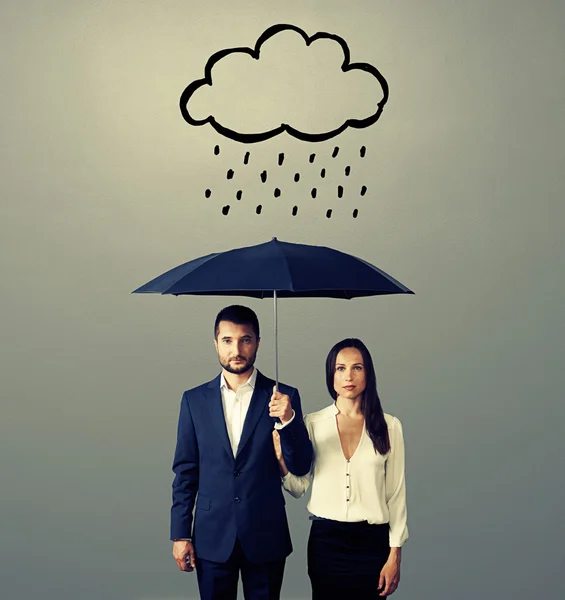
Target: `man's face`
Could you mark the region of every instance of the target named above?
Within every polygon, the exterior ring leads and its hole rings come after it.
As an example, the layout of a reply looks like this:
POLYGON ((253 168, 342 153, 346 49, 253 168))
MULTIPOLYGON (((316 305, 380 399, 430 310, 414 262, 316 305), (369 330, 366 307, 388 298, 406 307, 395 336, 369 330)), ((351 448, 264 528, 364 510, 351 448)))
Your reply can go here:
POLYGON ((220 363, 225 370, 231 373, 240 374, 247 372, 253 367, 259 345, 259 340, 257 338, 251 325, 247 324, 240 325, 227 321, 220 321, 218 328, 218 335, 214 341, 220 363))

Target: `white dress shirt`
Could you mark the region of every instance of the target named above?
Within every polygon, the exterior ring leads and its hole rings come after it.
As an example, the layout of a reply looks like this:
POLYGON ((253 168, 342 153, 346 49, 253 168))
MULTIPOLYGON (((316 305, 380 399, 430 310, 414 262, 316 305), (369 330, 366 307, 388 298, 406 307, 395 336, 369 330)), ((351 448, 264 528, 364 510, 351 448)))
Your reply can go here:
POLYGON ((391 446, 390 451, 384 456, 374 450, 373 443, 364 426, 358 447, 348 461, 345 457, 341 446, 336 416, 340 412, 335 404, 305 416, 305 422, 314 450, 314 459, 310 473, 301 477, 289 473, 282 479, 284 488, 295 497, 302 496, 311 483, 311 496, 307 506, 308 511, 316 516, 343 522, 367 521, 372 524, 389 523, 389 542, 391 547, 401 547, 408 538, 406 500, 404 445, 401 422, 395 417, 385 413, 391 446))
MULTIPOLYGON (((247 381, 238 387, 235 391, 229 388, 222 371, 220 381, 220 389, 225 420, 232 451, 235 457, 242 433, 245 420, 248 411, 255 386, 257 377, 257 369, 253 368, 252 373, 247 381)), ((275 429, 281 429, 289 424, 294 418, 294 410, 293 415, 289 421, 283 425, 279 422, 275 423, 275 429)))

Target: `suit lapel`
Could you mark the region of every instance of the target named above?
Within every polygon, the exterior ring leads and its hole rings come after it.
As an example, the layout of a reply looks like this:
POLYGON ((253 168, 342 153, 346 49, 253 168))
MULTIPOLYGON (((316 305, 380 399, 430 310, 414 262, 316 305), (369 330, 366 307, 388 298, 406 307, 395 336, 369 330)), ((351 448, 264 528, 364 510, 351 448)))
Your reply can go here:
POLYGON ((234 458, 227 430, 220 388, 220 376, 218 376, 208 384, 208 387, 206 388, 207 402, 210 412, 212 422, 222 444, 226 451, 232 459, 234 458))
POLYGON ((246 444, 249 440, 261 417, 268 409, 268 403, 272 394, 272 390, 268 386, 268 379, 258 371, 254 391, 251 399, 250 404, 245 420, 237 452, 236 457, 241 453, 246 444))

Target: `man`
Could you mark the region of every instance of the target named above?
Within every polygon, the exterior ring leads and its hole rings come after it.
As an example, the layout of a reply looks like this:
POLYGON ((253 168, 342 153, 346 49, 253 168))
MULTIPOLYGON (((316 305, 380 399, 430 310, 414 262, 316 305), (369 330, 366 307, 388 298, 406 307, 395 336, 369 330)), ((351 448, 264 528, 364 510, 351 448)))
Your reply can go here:
POLYGON ((223 309, 217 316, 214 327, 214 341, 222 371, 215 379, 184 393, 181 404, 176 451, 174 459, 173 505, 171 511, 171 536, 175 561, 182 572, 196 569, 200 595, 203 600, 228 600, 236 598, 240 571, 246 600, 279 599, 286 558, 292 551, 278 464, 273 448, 272 427, 278 429, 285 462, 293 473, 303 475, 309 471, 312 460, 312 447, 304 423, 298 390, 280 383, 278 392, 274 392, 275 382, 255 369, 254 364, 260 341, 258 318, 252 310, 243 306, 234 305, 223 309), (193 528, 193 510, 196 505, 193 528))

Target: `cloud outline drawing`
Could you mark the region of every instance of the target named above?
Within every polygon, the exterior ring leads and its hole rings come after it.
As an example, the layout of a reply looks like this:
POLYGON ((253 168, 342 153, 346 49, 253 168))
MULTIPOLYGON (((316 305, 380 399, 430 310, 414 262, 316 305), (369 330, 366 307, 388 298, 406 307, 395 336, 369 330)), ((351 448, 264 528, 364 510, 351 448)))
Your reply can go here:
POLYGON ((358 129, 362 129, 372 125, 378 120, 389 97, 389 90, 387 81, 377 68, 367 63, 350 63, 350 50, 344 39, 337 35, 324 32, 318 32, 310 36, 297 26, 289 24, 278 24, 270 27, 263 32, 257 41, 254 48, 242 47, 223 49, 213 54, 208 60, 205 67, 205 76, 201 79, 195 80, 186 87, 180 97, 180 109, 182 116, 187 123, 194 126, 201 126, 209 123, 220 135, 241 143, 255 143, 265 141, 285 132, 297 139, 307 142, 319 142, 326 141, 338 135, 350 127, 358 129), (262 45, 272 37, 280 32, 289 30, 293 31, 301 35, 307 46, 320 39, 331 39, 340 45, 344 55, 341 71, 345 73, 354 70, 364 71, 374 76, 381 86, 383 93, 383 98, 378 102, 376 112, 364 119, 348 119, 340 126, 328 132, 311 134, 303 132, 286 123, 280 125, 268 131, 257 133, 240 133, 221 124, 211 115, 203 119, 196 119, 191 116, 187 108, 189 100, 198 89, 205 85, 212 86, 212 70, 216 63, 228 55, 236 53, 246 54, 258 61, 262 45))

